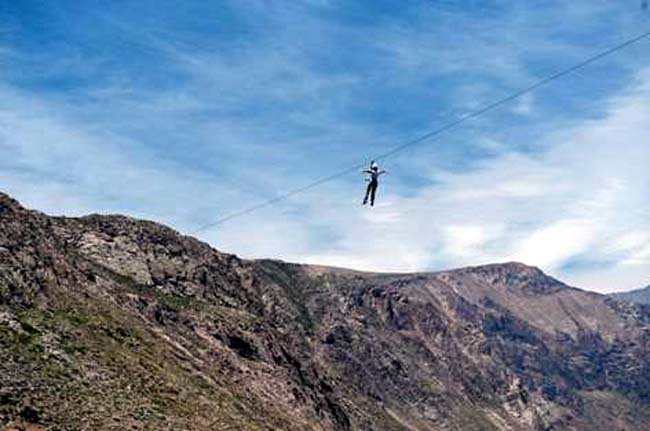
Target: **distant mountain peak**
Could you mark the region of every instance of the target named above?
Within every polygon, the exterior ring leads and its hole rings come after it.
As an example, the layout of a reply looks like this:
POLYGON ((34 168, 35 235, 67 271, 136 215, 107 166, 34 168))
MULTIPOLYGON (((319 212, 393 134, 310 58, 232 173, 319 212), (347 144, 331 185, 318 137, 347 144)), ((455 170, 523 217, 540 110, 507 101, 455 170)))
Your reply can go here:
POLYGON ((550 276, 544 273, 541 269, 518 262, 507 262, 462 268, 458 271, 480 279, 496 287, 500 287, 512 289, 520 289, 532 294, 546 294, 569 288, 569 286, 550 276))
POLYGON ((646 287, 629 291, 621 292, 617 292, 609 295, 617 299, 641 304, 645 304, 650 305, 650 285, 646 286, 646 287))

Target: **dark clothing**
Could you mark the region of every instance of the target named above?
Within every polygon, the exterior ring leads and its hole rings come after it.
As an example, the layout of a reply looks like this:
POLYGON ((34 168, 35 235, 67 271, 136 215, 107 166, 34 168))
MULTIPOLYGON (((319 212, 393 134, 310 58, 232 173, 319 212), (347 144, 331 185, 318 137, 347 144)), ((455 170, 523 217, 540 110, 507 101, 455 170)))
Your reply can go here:
POLYGON ((379 176, 380 175, 384 173, 384 171, 379 171, 375 169, 370 169, 372 170, 365 170, 364 172, 370 175, 370 180, 373 181, 377 181, 379 176))
POLYGON ((374 206, 375 197, 378 186, 378 180, 379 176, 385 173, 385 171, 379 171, 377 167, 373 167, 368 170, 364 170, 363 172, 369 174, 369 182, 363 202, 364 205, 368 203, 369 198, 371 206, 374 206))
POLYGON ((377 176, 373 176, 370 181, 367 187, 366 194, 364 198, 363 204, 365 205, 368 201, 369 197, 370 199, 370 205, 374 207, 374 204, 376 192, 378 185, 377 176))

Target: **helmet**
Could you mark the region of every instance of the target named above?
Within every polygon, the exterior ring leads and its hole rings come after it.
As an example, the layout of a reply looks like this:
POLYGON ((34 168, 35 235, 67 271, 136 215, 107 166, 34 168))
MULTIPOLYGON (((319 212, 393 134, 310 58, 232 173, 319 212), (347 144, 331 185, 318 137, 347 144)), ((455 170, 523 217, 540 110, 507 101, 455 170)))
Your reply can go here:
POLYGON ((370 165, 370 169, 373 170, 378 170, 378 166, 376 162, 373 160, 370 165))

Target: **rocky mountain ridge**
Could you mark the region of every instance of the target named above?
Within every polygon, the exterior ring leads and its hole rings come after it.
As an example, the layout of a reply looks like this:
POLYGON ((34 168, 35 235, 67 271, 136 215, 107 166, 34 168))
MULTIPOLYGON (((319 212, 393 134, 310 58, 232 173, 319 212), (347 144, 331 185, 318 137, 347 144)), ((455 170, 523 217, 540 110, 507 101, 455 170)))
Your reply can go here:
POLYGON ((614 294, 609 295, 620 300, 634 302, 636 303, 650 305, 650 285, 643 288, 637 289, 629 291, 613 293, 614 294))
POLYGON ((24 208, 11 198, 0 193, 0 425, 14 429, 92 429, 400 431, 429 430, 650 430, 650 309, 570 287, 533 268, 515 262, 424 274, 375 274, 266 260, 245 261, 160 225, 123 216, 51 217, 24 208))

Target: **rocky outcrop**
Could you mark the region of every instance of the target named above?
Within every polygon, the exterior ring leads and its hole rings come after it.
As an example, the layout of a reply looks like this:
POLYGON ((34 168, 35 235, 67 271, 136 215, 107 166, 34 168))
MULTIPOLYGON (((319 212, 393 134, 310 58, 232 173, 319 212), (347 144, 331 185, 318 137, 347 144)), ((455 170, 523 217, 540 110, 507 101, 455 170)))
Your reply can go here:
POLYGON ((438 430, 638 430, 650 420, 650 312, 646 308, 571 288, 533 268, 515 262, 427 274, 399 275, 366 273, 265 260, 247 261, 215 250, 205 244, 161 225, 120 216, 91 216, 80 218, 55 218, 24 209, 8 196, 0 194, 0 424, 10 429, 120 429, 389 431, 438 430))

